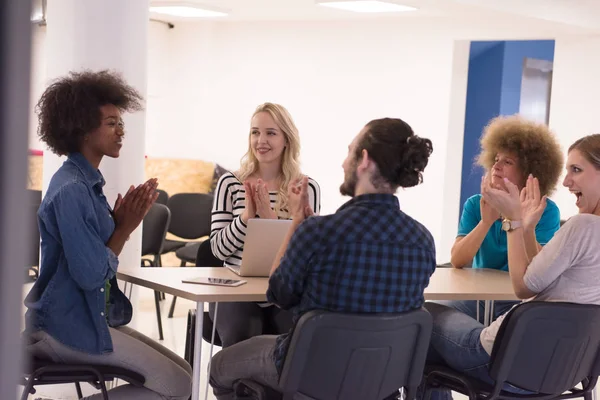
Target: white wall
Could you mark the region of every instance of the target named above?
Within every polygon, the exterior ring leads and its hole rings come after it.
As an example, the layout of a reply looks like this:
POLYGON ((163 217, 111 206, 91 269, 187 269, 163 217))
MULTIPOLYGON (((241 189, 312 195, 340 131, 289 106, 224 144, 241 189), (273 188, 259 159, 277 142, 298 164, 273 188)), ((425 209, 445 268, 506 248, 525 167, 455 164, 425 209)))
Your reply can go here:
MULTIPOLYGON (((440 242, 444 207, 440 207, 444 193, 442 183, 448 171, 445 164, 453 71, 454 41, 452 37, 420 29, 418 34, 389 23, 368 25, 368 29, 356 29, 356 24, 340 23, 313 23, 308 26, 295 23, 244 24, 244 23, 215 25, 206 24, 179 24, 172 32, 174 45, 172 59, 178 67, 173 84, 174 94, 169 146, 164 140, 160 148, 148 149, 151 154, 208 159, 235 170, 246 149, 250 116, 257 105, 265 101, 279 102, 288 108, 299 127, 302 144, 303 171, 317 180, 321 186, 323 213, 333 213, 344 201, 338 190, 343 178, 341 165, 352 139, 369 120, 382 117, 399 117, 410 123, 417 134, 432 139, 435 151, 425 172, 425 184, 398 193, 402 208, 425 224, 440 242)), ((457 196, 447 205, 458 210, 457 196)), ((451 166, 460 173, 460 161, 451 166)), ((468 59, 468 51, 461 56, 468 59)))
MULTIPOLYGON (((151 144, 164 138, 160 136, 169 121, 160 111, 166 101, 171 73, 171 65, 168 54, 169 50, 169 42, 168 27, 164 24, 151 21, 149 25, 148 50, 148 92, 146 104, 147 110, 147 143, 151 144)), ((32 58, 30 100, 29 149, 46 150, 45 145, 39 141, 37 134, 38 122, 34 107, 45 89, 49 83, 46 71, 46 60, 50 57, 55 57, 59 55, 46 53, 46 26, 32 25, 32 58)))
MULTIPOLYGON (((576 140, 584 136, 595 133, 600 133, 600 120, 598 116, 600 109, 600 79, 598 74, 600 70, 600 35, 594 36, 571 36, 559 37, 556 41, 549 125, 557 134, 566 153, 569 146, 576 140)), ((567 189, 561 185, 553 197, 560 209, 562 218, 570 217, 578 212, 575 202, 575 196, 569 193, 567 189)))
POLYGON ((44 150, 45 146, 39 140, 37 136, 38 121, 35 112, 35 106, 48 83, 46 80, 46 59, 45 48, 46 28, 42 26, 32 25, 32 56, 31 61, 30 104, 29 143, 29 149, 44 150))

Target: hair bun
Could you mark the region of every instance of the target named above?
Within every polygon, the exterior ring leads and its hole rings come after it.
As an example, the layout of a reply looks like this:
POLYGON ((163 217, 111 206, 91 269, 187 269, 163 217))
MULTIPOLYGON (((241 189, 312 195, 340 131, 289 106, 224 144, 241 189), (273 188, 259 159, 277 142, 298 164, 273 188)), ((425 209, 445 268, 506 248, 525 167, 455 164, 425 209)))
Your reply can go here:
POLYGON ((415 186, 423 181, 422 173, 427 165, 429 157, 433 150, 432 144, 431 140, 420 137, 416 135, 407 136, 406 144, 402 150, 401 160, 396 171, 396 183, 402 187, 410 187, 415 186))

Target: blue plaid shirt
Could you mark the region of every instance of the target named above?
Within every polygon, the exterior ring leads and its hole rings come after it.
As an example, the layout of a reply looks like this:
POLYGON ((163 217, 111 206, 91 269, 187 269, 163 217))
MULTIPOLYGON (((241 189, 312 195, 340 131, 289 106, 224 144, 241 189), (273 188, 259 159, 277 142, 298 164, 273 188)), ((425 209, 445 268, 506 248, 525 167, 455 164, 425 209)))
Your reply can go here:
MULTIPOLYGON (((280 265, 270 278, 267 299, 281 308, 293 311, 295 324, 305 312, 316 309, 348 313, 398 313, 420 308, 424 302, 423 293, 436 266, 435 247, 431 234, 424 226, 400 210, 398 199, 392 194, 368 194, 355 197, 342 206, 335 214, 311 217, 302 223, 294 233, 280 265)), ((281 372, 292 332, 278 337, 273 355, 277 370, 281 372)))

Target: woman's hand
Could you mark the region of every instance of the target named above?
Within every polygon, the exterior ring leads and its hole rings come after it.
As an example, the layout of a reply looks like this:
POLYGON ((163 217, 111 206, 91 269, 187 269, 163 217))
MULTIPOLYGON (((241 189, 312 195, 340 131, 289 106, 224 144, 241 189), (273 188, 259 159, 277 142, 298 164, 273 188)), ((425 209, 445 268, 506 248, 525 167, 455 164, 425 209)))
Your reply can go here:
POLYGON ((244 224, 246 224, 250 218, 255 218, 256 214, 256 206, 254 200, 254 192, 255 188, 253 184, 248 181, 244 181, 245 195, 245 209, 241 215, 241 219, 244 224))
POLYGON ((538 179, 530 175, 527 180, 526 186, 522 190, 520 196, 521 209, 523 225, 524 230, 527 231, 534 230, 541 218, 546 206, 546 196, 541 196, 538 179))
POLYGON ((484 186, 490 182, 488 174, 482 178, 481 187, 481 192, 482 196, 480 200, 480 211, 482 220, 484 224, 490 226, 496 221, 500 218, 500 213, 492 205, 487 202, 483 196, 484 186))
POLYGON ((156 178, 152 178, 136 188, 131 186, 125 196, 118 195, 113 211, 116 227, 116 229, 121 230, 128 235, 132 233, 139 225, 158 197, 156 190, 158 186, 158 182, 156 178))
POLYGON ((265 183, 260 179, 258 179, 254 187, 253 197, 254 203, 256 206, 256 212, 261 219, 277 219, 276 213, 272 210, 270 202, 270 197, 265 183))
POLYGON ((288 204, 290 215, 295 222, 301 222, 305 219, 315 214, 309 204, 308 191, 308 180, 307 176, 291 181, 288 186, 288 204))
POLYGON ((482 193, 483 199, 498 211, 504 217, 514 221, 518 221, 522 220, 521 204, 519 190, 516 185, 515 185, 507 179, 504 179, 507 191, 493 187, 488 177, 485 177, 482 187, 482 193))

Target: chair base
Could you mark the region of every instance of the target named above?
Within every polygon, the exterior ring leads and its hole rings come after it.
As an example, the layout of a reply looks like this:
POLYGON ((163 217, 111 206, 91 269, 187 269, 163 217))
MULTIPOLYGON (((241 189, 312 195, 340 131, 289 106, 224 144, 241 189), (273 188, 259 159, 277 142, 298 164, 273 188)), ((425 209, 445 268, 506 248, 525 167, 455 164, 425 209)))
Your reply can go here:
POLYGON ((470 400, 521 399, 533 399, 540 400, 553 399, 558 400, 582 397, 587 400, 592 398, 591 394, 596 384, 597 378, 591 379, 586 379, 583 383, 583 389, 572 388, 569 393, 565 393, 561 395, 537 393, 529 394, 518 394, 502 390, 496 395, 494 395, 494 386, 485 383, 473 378, 467 376, 444 366, 426 366, 423 380, 426 384, 424 400, 430 399, 432 389, 443 388, 457 392, 469 397, 470 400))
POLYGON ((102 366, 79 364, 60 364, 46 360, 34 359, 23 377, 23 382, 24 388, 22 393, 21 400, 27 400, 28 396, 35 393, 35 386, 44 385, 50 385, 72 383, 76 384, 77 395, 82 398, 82 394, 80 384, 86 382, 91 384, 102 392, 104 399, 108 400, 108 393, 105 382, 120 379, 139 387, 143 386, 145 382, 145 378, 141 375, 137 373, 123 368, 108 366, 102 366))

